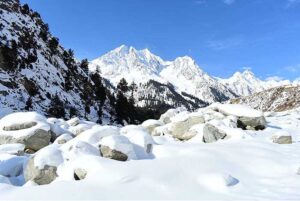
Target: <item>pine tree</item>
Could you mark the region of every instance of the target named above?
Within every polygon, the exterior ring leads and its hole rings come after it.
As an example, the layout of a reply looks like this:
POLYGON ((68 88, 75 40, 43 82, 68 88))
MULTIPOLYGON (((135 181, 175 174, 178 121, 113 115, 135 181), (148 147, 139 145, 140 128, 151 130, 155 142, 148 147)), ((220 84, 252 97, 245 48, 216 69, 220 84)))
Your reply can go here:
POLYGON ((53 117, 59 118, 63 118, 65 117, 65 113, 64 104, 60 99, 58 95, 59 94, 56 94, 51 101, 50 106, 48 112, 49 115, 53 117))
POLYGON ((89 73, 89 67, 88 69, 89 63, 87 59, 83 59, 81 62, 80 66, 81 68, 85 73, 87 76, 89 73))
POLYGON ((127 81, 123 78, 122 78, 118 84, 117 87, 117 89, 124 93, 126 93, 129 89, 127 81))
POLYGON ((27 110, 27 111, 31 109, 32 109, 32 99, 33 98, 29 97, 26 102, 25 110, 27 110))
POLYGON ((95 96, 96 100, 100 101, 100 104, 103 105, 105 100, 106 100, 106 91, 104 86, 102 82, 102 79, 98 71, 95 72, 90 75, 91 79, 94 83, 94 89, 96 97, 95 96))

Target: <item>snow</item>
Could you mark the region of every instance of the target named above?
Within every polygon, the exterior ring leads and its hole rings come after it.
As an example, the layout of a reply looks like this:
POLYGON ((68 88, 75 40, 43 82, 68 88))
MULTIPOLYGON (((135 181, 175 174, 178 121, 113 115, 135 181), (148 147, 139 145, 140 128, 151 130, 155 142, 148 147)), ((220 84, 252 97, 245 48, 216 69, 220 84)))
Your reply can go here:
POLYGON ((10 154, 19 154, 23 152, 24 152, 25 146, 24 144, 15 143, 13 144, 4 144, 0 145, 0 154, 5 154, 3 153, 10 154))
POLYGON ((229 115, 233 115, 239 117, 243 117, 241 116, 248 117, 259 117, 263 116, 263 113, 260 111, 250 108, 249 106, 236 104, 224 104, 214 103, 209 107, 215 109, 224 114, 229 115))
POLYGON ((0 120, 0 134, 11 136, 15 138, 18 138, 24 136, 31 135, 33 134, 35 130, 39 129, 47 131, 51 130, 50 129, 50 127, 48 123, 47 124, 47 119, 43 116, 35 112, 17 112, 8 115, 4 117, 0 120), (8 131, 4 130, 6 126, 7 127, 27 123, 31 123, 29 122, 34 122, 37 124, 27 129, 16 130, 12 131, 8 131))
POLYGON ((23 165, 27 158, 22 156, 18 156, 7 154, 1 154, 0 157, 0 175, 10 177, 14 177, 20 175, 22 172, 23 165))
POLYGON ((52 166, 58 167, 60 164, 64 162, 63 155, 62 157, 62 152, 58 149, 57 149, 55 145, 51 145, 49 146, 44 148, 38 151, 34 157, 34 165, 40 169, 43 169, 45 165, 52 166))
MULTIPOLYGON (((300 108, 289 111, 273 113, 273 115, 266 117, 268 123, 266 129, 258 131, 244 130, 235 127, 236 116, 227 116, 223 119, 213 119, 207 121, 225 131, 231 138, 207 144, 203 142, 203 124, 194 125, 190 130, 197 130, 197 136, 185 142, 176 140, 167 134, 153 137, 140 125, 130 125, 119 128, 111 126, 94 126, 62 145, 52 144, 38 151, 34 156, 34 163, 40 167, 46 164, 57 166, 57 179, 49 185, 38 186, 31 182, 25 183, 20 176, 16 177, 5 177, 9 172, 20 166, 29 156, 16 156, 5 153, 0 153, 0 166, 6 175, 0 174, 0 187, 1 199, 7 200, 14 199, 31 200, 38 199, 53 200, 58 199, 63 200, 78 199, 82 200, 109 199, 162 200, 171 199, 222 200, 272 200, 280 198, 286 200, 300 200, 299 188, 300 184, 300 175, 296 174, 300 166, 300 125, 299 121, 300 115, 300 108), (111 147, 131 156, 129 161, 123 162, 101 157, 98 146, 99 144, 111 147), (272 136, 277 135, 289 135, 293 136, 293 144, 277 144, 272 142, 272 136), (85 179, 78 181, 74 180, 74 171, 77 167, 88 171, 85 179), (148 157, 141 157, 141 149, 136 149, 136 147, 142 148, 149 143, 154 147, 148 157), (16 163, 8 162, 15 159, 16 163), (14 185, 24 185, 18 188, 14 185), (3 166, 1 162, 8 164, 3 166)), ((196 115, 205 114, 204 109, 188 115, 196 115)), ((235 113, 240 114, 238 109, 235 113)))
POLYGON ((131 143, 128 139, 127 137, 120 135, 110 135, 112 136, 108 136, 101 139, 100 144, 102 146, 107 146, 112 149, 119 151, 127 155, 128 156, 128 160, 136 159, 137 157, 132 144, 131 143))

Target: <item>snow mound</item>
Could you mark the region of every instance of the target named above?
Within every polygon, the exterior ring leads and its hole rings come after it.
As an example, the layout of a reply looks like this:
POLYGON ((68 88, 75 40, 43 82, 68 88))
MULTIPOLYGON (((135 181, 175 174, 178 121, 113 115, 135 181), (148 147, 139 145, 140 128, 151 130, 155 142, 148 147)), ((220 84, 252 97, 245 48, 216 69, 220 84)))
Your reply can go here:
POLYGON ((35 166, 39 168, 39 169, 43 169, 45 165, 57 167, 58 166, 62 163, 64 162, 64 161, 61 150, 59 150, 57 146, 51 145, 49 146, 44 148, 38 151, 34 157, 34 162, 35 166))

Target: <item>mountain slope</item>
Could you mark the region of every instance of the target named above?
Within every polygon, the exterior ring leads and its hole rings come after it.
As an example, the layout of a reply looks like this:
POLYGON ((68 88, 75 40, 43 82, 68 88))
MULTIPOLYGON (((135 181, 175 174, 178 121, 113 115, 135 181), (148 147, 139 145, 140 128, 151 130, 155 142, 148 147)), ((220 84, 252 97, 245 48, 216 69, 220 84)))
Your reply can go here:
POLYGON ((285 85, 287 86, 282 86, 273 88, 257 93, 252 94, 252 95, 235 99, 230 100, 230 103, 236 104, 243 104, 248 105, 253 108, 255 109, 259 109, 265 111, 283 111, 293 109, 299 107, 300 107, 300 86, 299 86, 285 85))
POLYGON ((61 108, 61 117, 68 117, 75 115, 93 120, 102 119, 109 119, 110 105, 107 100, 104 104, 105 97, 96 97, 94 84, 76 61, 71 50, 66 50, 59 44, 59 40, 51 35, 47 24, 45 24, 38 13, 33 11, 26 5, 21 6, 18 0, 0 1, 0 92, 1 96, 0 103, 2 116, 13 111, 34 110, 49 116, 52 109, 53 115, 56 111, 52 100, 56 100, 56 106, 61 108))

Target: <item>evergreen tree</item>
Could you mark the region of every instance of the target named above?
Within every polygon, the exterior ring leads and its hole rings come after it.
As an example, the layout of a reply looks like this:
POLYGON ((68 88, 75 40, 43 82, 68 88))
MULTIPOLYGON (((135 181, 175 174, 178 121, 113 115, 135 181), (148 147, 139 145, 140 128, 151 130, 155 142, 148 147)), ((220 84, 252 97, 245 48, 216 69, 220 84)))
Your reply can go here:
POLYGON ((53 117, 59 118, 63 118, 65 117, 65 113, 64 104, 60 99, 57 93, 53 98, 50 104, 49 111, 48 109, 48 114, 53 117))
POLYGON ((122 91, 120 92, 126 93, 129 89, 127 81, 123 78, 122 78, 118 84, 117 86, 117 90, 122 91))
POLYGON ((89 68, 88 67, 89 63, 87 59, 83 59, 81 62, 80 66, 83 71, 84 71, 86 75, 89 75, 89 68))
POLYGON ((25 110, 27 110, 27 111, 31 109, 32 109, 32 99, 33 98, 29 97, 26 102, 25 110))
POLYGON ((102 82, 102 79, 98 71, 96 70, 97 71, 91 74, 91 79, 94 83, 94 89, 96 97, 95 96, 96 100, 100 101, 100 104, 103 105, 105 100, 106 100, 106 91, 104 86, 102 82))

